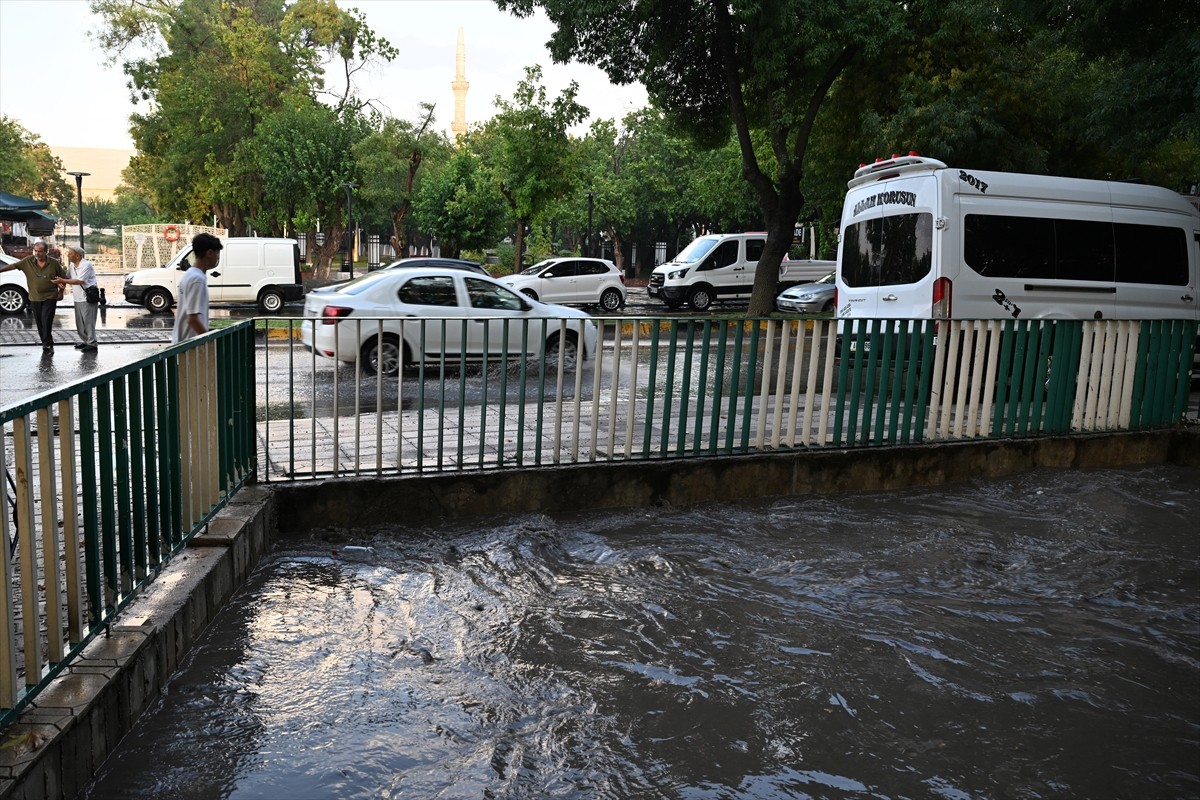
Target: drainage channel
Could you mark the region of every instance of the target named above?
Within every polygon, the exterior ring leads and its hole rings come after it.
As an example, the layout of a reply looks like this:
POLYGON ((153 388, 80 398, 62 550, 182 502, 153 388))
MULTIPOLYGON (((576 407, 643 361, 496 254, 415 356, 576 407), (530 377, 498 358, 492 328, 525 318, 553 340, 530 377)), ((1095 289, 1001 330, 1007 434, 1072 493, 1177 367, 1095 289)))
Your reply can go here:
POLYGON ((1200 468, 1156 466, 1132 469, 1046 470, 934 488, 824 495, 707 506, 520 516, 451 522, 435 529, 402 525, 280 542, 204 634, 164 693, 107 760, 85 798, 456 798, 637 797, 642 798, 1188 796, 1200 793, 1200 547, 1200 468))

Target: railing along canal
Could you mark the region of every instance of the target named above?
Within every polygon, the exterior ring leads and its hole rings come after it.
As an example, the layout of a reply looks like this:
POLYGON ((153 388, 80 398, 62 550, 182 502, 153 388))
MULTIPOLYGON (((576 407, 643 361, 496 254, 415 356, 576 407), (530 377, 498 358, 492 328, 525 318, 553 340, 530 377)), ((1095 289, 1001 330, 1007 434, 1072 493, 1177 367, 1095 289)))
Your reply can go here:
POLYGON ((254 331, 248 322, 172 348, 119 369, 0 409, 0 470, 7 476, 0 497, 0 528, 6 546, 0 547, 4 581, 0 597, 0 726, 7 724, 117 615, 252 474, 255 467, 254 392, 254 331))
MULTIPOLYGON (((528 358, 489 354, 505 348, 469 346, 474 320, 404 320, 402 331, 376 319, 338 324, 353 341, 402 337, 428 356, 395 375, 376 378, 357 361, 337 364, 300 347, 301 330, 323 324, 314 320, 273 320, 259 395, 260 477, 265 480, 421 473, 829 447, 846 447, 1139 429, 1173 424, 1186 417, 1195 321, 1076 321, 764 320, 595 318, 602 346, 579 368, 536 354, 528 358), (433 353, 442 335, 456 343, 433 353)), ((535 338, 579 329, 579 319, 506 324, 502 335, 516 341, 529 333, 514 326, 542 325, 535 338)))

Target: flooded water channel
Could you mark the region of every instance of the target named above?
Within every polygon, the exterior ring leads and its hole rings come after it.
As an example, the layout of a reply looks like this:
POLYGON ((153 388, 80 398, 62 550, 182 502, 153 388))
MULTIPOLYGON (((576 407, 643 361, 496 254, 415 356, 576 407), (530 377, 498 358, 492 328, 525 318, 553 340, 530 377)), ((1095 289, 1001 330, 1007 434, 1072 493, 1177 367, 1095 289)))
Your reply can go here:
POLYGON ((87 798, 932 798, 1175 798, 1200 796, 1200 469, 1159 467, 1134 470, 1049 471, 933 489, 793 498, 750 504, 519 517, 433 530, 414 524, 356 534, 351 543, 375 546, 374 560, 356 563, 331 553, 348 540, 287 542, 266 558, 240 596, 221 613, 167 691, 106 763, 87 798))

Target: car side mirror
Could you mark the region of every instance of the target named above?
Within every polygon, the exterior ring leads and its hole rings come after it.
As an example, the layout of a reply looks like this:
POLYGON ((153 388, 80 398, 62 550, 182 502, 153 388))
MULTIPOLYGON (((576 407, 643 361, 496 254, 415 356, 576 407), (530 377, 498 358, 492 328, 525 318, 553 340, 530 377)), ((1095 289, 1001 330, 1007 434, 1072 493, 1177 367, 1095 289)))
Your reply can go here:
POLYGON ((177 268, 180 271, 185 271, 191 267, 190 263, 185 256, 180 262, 177 268))

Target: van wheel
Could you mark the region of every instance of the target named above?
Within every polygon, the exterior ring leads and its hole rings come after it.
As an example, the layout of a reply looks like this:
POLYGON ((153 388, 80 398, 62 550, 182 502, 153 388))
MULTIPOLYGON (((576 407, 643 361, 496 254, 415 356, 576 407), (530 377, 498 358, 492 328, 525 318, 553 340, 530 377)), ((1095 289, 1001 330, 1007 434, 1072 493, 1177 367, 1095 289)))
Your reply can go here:
POLYGON ((363 373, 377 375, 394 376, 399 373, 403 357, 403 353, 398 338, 393 334, 383 334, 381 343, 379 336, 372 336, 363 345, 362 352, 363 373))
POLYGON ((619 291, 614 288, 607 288, 601 295, 599 301, 599 305, 604 311, 611 312, 619 310, 623 304, 623 300, 619 291))
POLYGON ((284 304, 283 296, 278 290, 272 289, 267 289, 262 292, 258 299, 258 304, 261 310, 268 313, 275 313, 281 310, 284 304))
POLYGON ((23 291, 18 287, 14 285, 6 285, 0 288, 0 313, 9 314, 17 314, 21 313, 26 309, 27 303, 27 298, 23 291))
POLYGON ((688 302, 693 309, 701 312, 707 310, 713 302, 710 288, 702 286, 694 289, 690 294, 688 302))
POLYGON ((153 289, 145 296, 144 303, 147 309, 153 313, 162 313, 168 311, 172 304, 172 299, 170 294, 164 290, 160 289, 153 289))

